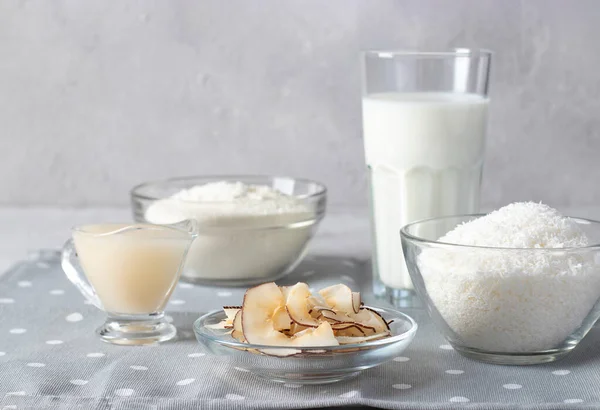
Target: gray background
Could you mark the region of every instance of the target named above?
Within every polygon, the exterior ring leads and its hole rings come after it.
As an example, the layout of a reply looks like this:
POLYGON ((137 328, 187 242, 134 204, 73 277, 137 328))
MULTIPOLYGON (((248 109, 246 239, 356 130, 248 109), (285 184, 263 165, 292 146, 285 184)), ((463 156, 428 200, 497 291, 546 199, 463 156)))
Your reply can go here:
POLYGON ((484 207, 524 199, 541 200, 555 206, 588 205, 600 202, 598 155, 600 151, 600 0, 533 0, 523 1, 447 0, 338 0, 136 1, 78 0, 30 1, 0 0, 0 205, 125 205, 129 186, 145 180, 180 175, 215 173, 278 173, 315 178, 329 185, 333 204, 366 205, 365 177, 361 138, 358 51, 363 48, 384 47, 446 48, 451 46, 484 47, 495 50, 489 139, 483 197, 484 207))

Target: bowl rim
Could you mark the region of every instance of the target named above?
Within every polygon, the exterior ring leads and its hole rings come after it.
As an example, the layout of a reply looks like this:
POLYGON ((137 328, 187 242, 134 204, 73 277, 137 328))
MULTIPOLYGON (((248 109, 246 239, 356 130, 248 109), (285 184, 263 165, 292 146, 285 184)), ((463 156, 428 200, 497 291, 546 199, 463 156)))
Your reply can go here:
POLYGON ((379 58, 410 57, 429 58, 444 58, 467 57, 490 59, 494 54, 490 49, 473 47, 450 47, 452 48, 432 49, 421 50, 408 48, 382 48, 362 49, 361 52, 364 56, 368 56, 373 55, 379 58))
POLYGON ((291 180, 309 184, 313 184, 318 187, 318 191, 314 193, 305 195, 290 195, 291 197, 301 199, 317 198, 326 196, 328 190, 325 184, 318 181, 305 178, 299 178, 282 175, 254 174, 212 174, 208 175, 197 175, 178 177, 147 181, 134 186, 129 191, 131 198, 155 201, 166 199, 182 203, 201 204, 228 204, 232 201, 194 201, 178 199, 172 199, 168 197, 161 197, 142 194, 139 191, 144 188, 154 185, 175 182, 181 182, 195 180, 204 180, 204 183, 223 181, 241 182, 245 179, 261 179, 270 180, 278 178, 291 180))
MULTIPOLYGON (((218 314, 224 314, 222 309, 211 311, 201 316, 193 322, 193 330, 196 336, 229 348, 234 348, 264 350, 286 350, 295 349, 300 350, 304 353, 315 353, 332 352, 349 349, 371 347, 380 347, 390 345, 413 337, 417 331, 418 325, 416 321, 410 316, 395 309, 379 306, 364 306, 368 308, 390 312, 402 318, 412 326, 405 332, 385 338, 361 343, 348 344, 333 346, 278 346, 244 343, 236 341, 223 340, 220 336, 213 336, 200 331, 200 322, 211 316, 218 314)), ((279 356, 283 358, 288 356, 279 356)))
MULTIPOLYGON (((484 213, 476 213, 472 214, 462 214, 452 215, 422 219, 405 225, 400 230, 400 235, 402 239, 406 239, 418 243, 432 245, 438 247, 453 247, 465 249, 479 249, 496 250, 518 252, 526 251, 537 252, 557 252, 591 250, 595 250, 600 249, 600 243, 596 243, 580 247, 548 248, 518 248, 498 247, 471 245, 467 245, 428 239, 409 233, 408 229, 423 223, 430 222, 461 218, 480 218, 489 214, 484 213)), ((586 225, 600 225, 600 221, 586 218, 565 216, 579 224, 586 225)))

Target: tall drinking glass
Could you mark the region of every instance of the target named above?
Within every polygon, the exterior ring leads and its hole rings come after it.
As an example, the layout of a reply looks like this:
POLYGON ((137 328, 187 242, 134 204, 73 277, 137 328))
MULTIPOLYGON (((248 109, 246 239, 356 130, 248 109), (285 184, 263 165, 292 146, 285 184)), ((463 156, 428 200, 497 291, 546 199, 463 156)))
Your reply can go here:
POLYGON ((363 53, 362 111, 365 154, 369 177, 372 227, 374 294, 399 307, 413 306, 418 304, 403 256, 399 233, 402 226, 421 219, 451 215, 477 213, 479 209, 480 189, 487 126, 488 92, 491 53, 484 50, 455 49, 447 52, 369 51, 363 53))

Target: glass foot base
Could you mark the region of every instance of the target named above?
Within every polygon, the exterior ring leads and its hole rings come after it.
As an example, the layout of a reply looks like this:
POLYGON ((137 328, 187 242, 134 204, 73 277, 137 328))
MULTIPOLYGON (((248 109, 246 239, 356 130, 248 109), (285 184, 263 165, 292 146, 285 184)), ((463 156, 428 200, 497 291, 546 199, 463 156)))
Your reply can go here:
POLYGON ((396 308, 423 308, 424 306, 417 294, 413 289, 398 289, 392 288, 381 283, 374 284, 374 292, 377 299, 384 300, 396 308))
POLYGON ((561 359, 571 352, 572 348, 568 348, 563 350, 554 350, 531 353, 509 353, 487 352, 475 349, 452 345, 457 352, 463 356, 481 362, 500 365, 532 365, 553 362, 561 359))
POLYGON ((158 320, 118 320, 109 318, 96 332, 104 342, 120 345, 145 345, 154 344, 167 341, 173 339, 177 333, 176 328, 162 318, 158 320))
POLYGON ((361 371, 354 371, 356 372, 340 373, 334 373, 326 374, 328 373, 314 374, 296 374, 276 375, 257 373, 253 373, 259 377, 271 381, 281 383, 286 383, 302 385, 319 385, 339 382, 356 377, 361 371))

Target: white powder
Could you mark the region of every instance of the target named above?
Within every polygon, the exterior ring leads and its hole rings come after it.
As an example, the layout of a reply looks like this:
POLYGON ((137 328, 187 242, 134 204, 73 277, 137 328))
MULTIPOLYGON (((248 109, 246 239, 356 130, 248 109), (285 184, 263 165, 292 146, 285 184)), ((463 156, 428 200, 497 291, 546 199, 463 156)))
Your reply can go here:
POLYGON ((253 280, 272 277, 277 274, 282 273, 288 264, 301 254, 311 235, 314 225, 291 228, 268 229, 273 227, 313 220, 317 217, 307 204, 300 199, 283 193, 268 186, 260 185, 247 185, 240 182, 221 181, 197 186, 179 192, 168 198, 157 201, 148 207, 145 213, 145 219, 151 223, 164 224, 175 223, 184 219, 195 219, 200 223, 201 231, 199 236, 192 245, 184 271, 184 275, 193 279, 224 280, 253 280))
POLYGON ((425 249, 417 259, 428 294, 443 318, 464 346, 498 352, 533 352, 557 347, 575 330, 579 327, 600 297, 600 269, 590 252, 560 249, 586 246, 589 240, 576 223, 548 206, 529 202, 511 204, 476 220, 460 225, 439 239, 440 242, 477 246, 508 248, 541 248, 525 250, 484 249, 453 247, 425 249))

